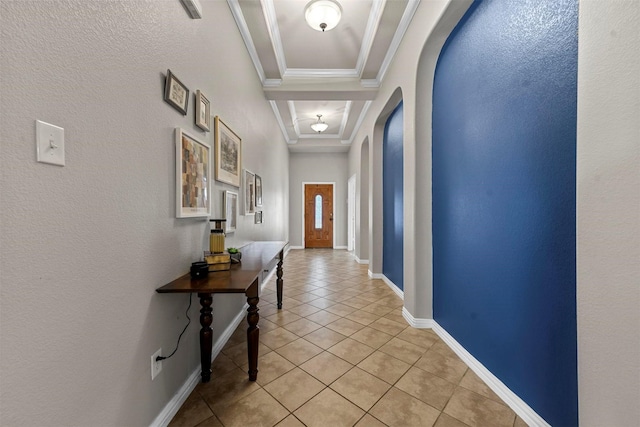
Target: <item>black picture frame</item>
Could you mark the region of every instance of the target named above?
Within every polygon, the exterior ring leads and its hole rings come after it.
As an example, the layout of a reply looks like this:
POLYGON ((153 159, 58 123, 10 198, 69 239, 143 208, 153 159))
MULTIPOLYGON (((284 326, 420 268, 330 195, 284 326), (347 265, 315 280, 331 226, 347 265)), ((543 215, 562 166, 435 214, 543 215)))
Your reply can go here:
POLYGON ((187 115, 189 96, 189 90, 168 68, 165 82, 164 95, 164 100, 184 115, 187 115))

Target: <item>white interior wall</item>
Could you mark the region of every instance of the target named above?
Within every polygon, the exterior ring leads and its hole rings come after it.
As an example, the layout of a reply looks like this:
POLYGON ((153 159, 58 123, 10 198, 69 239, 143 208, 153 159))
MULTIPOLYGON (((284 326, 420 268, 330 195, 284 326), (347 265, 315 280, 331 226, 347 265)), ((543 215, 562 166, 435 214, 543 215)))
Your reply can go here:
POLYGON ((289 174, 290 179, 289 192, 289 215, 290 245, 294 247, 304 247, 303 232, 303 182, 312 183, 312 182, 335 183, 334 190, 334 247, 346 248, 347 244, 347 186, 349 174, 347 153, 290 153, 289 174))
MULTIPOLYGON (((160 346, 165 354, 171 352, 185 323, 186 295, 159 295, 154 290, 188 271, 190 263, 200 258, 209 236, 206 219, 175 219, 175 168, 174 127, 182 127, 213 144, 213 135, 195 128, 193 99, 185 117, 162 100, 164 75, 169 67, 192 92, 199 88, 209 98, 212 113, 220 116, 243 140, 243 165, 264 177, 264 225, 253 225, 253 217, 240 217, 238 232, 227 241, 232 244, 261 239, 288 239, 288 151, 226 2, 203 0, 204 19, 190 20, 179 1, 88 2, 83 0, 36 2, 0 1, 1 182, 0 227, 0 377, 1 425, 37 425, 148 426, 200 363, 198 345, 198 299, 194 298, 190 325, 174 358, 163 361, 163 372, 152 382, 150 376, 150 357, 160 346), (66 167, 57 167, 35 162, 35 119, 65 127, 66 167)), ((214 341, 245 303, 242 296, 214 295, 214 341)), ((222 190, 233 188, 216 182, 213 191, 213 215, 220 215, 222 190)))
POLYGON ((577 160, 577 309, 578 343, 579 419, 581 427, 640 425, 640 120, 640 1, 614 1, 581 0, 579 14, 577 160))

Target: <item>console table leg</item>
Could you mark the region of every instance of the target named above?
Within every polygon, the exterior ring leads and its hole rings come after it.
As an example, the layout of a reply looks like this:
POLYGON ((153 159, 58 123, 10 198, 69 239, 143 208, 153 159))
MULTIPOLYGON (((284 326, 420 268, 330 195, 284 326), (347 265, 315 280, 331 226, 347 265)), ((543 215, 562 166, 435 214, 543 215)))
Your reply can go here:
POLYGON ((249 305, 247 319, 249 326, 247 330, 247 336, 248 356, 249 368, 248 372, 250 381, 256 381, 258 371, 257 367, 258 361, 259 331, 259 327, 257 326, 259 319, 258 309, 257 305, 259 301, 259 297, 248 297, 247 301, 249 305))
POLYGON ((211 327, 212 321, 212 310, 211 306, 212 302, 212 293, 198 293, 198 297, 200 298, 201 307, 200 323, 202 327, 200 331, 200 340, 201 370, 202 383, 210 382, 211 372, 212 337, 212 331, 211 327))
POLYGON ((277 275, 277 282, 276 280, 277 288, 277 308, 282 309, 283 285, 283 278, 282 280, 283 272, 283 268, 282 270, 284 256, 283 251, 280 251, 279 256, 279 261, 277 265, 277 269, 276 273, 277 275))

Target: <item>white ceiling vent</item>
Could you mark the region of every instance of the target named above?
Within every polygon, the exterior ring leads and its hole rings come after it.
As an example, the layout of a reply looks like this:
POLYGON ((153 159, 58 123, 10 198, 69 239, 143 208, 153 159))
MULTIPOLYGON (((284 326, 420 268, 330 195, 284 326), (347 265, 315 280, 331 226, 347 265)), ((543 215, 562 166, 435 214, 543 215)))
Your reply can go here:
POLYGON ((187 12, 192 19, 202 19, 202 7, 198 0, 180 0, 184 7, 187 12))

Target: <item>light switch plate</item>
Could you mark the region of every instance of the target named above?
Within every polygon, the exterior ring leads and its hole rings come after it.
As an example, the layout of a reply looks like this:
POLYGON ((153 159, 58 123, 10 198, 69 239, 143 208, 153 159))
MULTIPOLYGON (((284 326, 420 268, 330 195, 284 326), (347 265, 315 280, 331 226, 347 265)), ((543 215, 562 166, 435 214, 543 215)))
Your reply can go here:
POLYGON ((40 162, 54 165, 65 166, 64 129, 60 127, 38 120, 36 120, 36 135, 37 161, 40 162))

